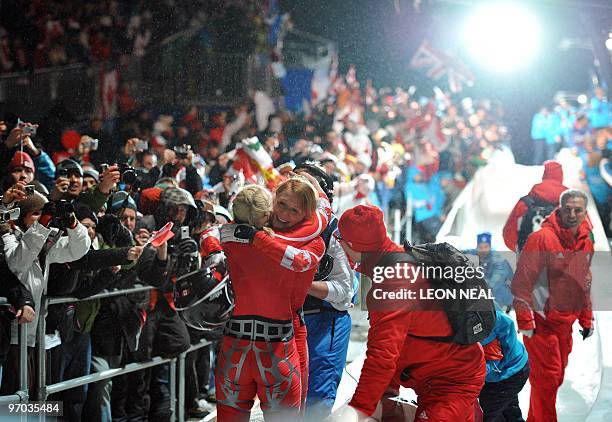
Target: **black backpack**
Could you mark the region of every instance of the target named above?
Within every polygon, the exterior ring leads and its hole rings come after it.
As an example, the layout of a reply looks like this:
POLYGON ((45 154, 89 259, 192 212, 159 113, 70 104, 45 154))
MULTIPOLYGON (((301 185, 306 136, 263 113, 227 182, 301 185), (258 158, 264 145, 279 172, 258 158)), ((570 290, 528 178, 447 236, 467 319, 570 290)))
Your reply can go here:
POLYGON ((527 195, 520 199, 526 204, 528 208, 527 212, 523 215, 518 234, 518 243, 517 241, 518 250, 521 251, 529 236, 532 233, 539 230, 544 219, 550 215, 558 205, 547 201, 527 195))
POLYGON ((439 299, 455 334, 447 337, 422 337, 432 340, 444 342, 450 342, 461 345, 470 345, 481 341, 488 337, 496 324, 496 316, 494 302, 488 294, 474 295, 478 297, 471 298, 467 295, 462 297, 460 291, 468 292, 473 289, 481 293, 488 293, 488 286, 483 275, 476 271, 476 267, 465 255, 448 243, 429 243, 413 246, 406 241, 404 245, 405 252, 387 254, 379 261, 378 266, 393 266, 397 263, 406 262, 417 265, 422 265, 427 272, 429 282, 432 288, 439 288, 455 292, 456 298, 439 299), (444 269, 453 268, 453 274, 456 267, 472 267, 474 276, 466 276, 463 281, 444 277, 444 269), (434 271, 435 267, 443 271, 434 271), (442 276, 436 279, 436 275, 442 276))

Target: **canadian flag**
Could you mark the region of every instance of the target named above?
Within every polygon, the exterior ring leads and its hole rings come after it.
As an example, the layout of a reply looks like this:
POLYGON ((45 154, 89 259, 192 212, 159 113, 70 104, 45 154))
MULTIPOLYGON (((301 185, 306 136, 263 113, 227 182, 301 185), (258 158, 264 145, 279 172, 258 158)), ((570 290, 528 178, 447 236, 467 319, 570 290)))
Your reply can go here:
POLYGON ((117 95, 119 80, 118 70, 114 69, 107 71, 102 70, 101 81, 101 99, 102 117, 104 120, 114 118, 117 114, 117 101, 118 95, 117 95))

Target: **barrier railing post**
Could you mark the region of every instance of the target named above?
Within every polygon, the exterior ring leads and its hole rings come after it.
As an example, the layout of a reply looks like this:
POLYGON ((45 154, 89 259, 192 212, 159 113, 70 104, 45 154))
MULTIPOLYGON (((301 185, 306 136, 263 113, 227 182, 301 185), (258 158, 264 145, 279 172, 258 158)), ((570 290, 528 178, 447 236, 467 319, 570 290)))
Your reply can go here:
POLYGON ((178 422, 184 422, 185 418, 185 360, 187 352, 184 352, 179 355, 178 360, 178 422))
POLYGON ((169 377, 170 389, 169 387, 170 393, 170 404, 171 420, 176 421, 176 388, 176 358, 173 358, 169 364, 169 377))
POLYGON ((405 226, 405 230, 406 234, 405 238, 412 243, 413 243, 412 234, 412 222, 413 214, 412 201, 412 197, 410 196, 409 195, 406 201, 406 208, 405 219, 406 217, 405 226))
POLYGON ((27 337, 27 324, 19 324, 19 330, 18 337, 20 352, 20 357, 19 386, 21 394, 23 394, 23 397, 21 401, 26 401, 29 399, 28 388, 28 360, 27 337))
POLYGON ((45 339, 47 308, 48 301, 46 295, 42 295, 41 301, 39 319, 37 329, 37 356, 38 362, 37 401, 45 401, 47 397, 46 390, 46 370, 45 339))
POLYGON ((394 212, 394 231, 393 235, 394 241, 397 245, 398 244, 402 241, 400 240, 401 234, 401 210, 399 209, 395 209, 394 212))

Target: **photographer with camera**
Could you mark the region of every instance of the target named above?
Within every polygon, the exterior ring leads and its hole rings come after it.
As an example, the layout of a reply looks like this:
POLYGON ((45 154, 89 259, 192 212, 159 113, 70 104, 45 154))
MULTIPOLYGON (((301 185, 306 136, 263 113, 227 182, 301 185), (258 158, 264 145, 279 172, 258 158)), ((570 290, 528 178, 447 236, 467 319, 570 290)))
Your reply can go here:
MULTIPOLYGON (((75 206, 75 214, 79 220, 87 229, 92 245, 86 255, 76 261, 65 264, 51 264, 48 287, 48 296, 71 296, 82 298, 94 295, 109 287, 115 280, 115 276, 120 268, 133 265, 143 253, 143 248, 135 246, 108 248, 98 248, 96 229, 98 219, 91 209, 82 203, 75 206)), ((51 305, 47 319, 47 330, 52 332, 58 328, 62 342, 55 355, 51 356, 50 367, 57 370, 50 375, 54 382, 90 374, 92 358, 90 332, 100 307, 99 299, 71 304, 51 305)), ((59 397, 64 403, 64 417, 70 421, 80 421, 83 407, 87 397, 88 386, 84 385, 59 393, 59 397)))
POLYGON ((203 186, 202 180, 196 169, 193 165, 193 161, 194 155, 190 145, 175 146, 172 150, 166 150, 164 156, 165 162, 162 168, 162 177, 172 177, 178 179, 180 187, 185 189, 192 195, 202 190, 203 186))
MULTIPOLYGON (((30 123, 21 123, 10 129, 4 122, 0 122, 0 132, 9 133, 6 139, 0 143, 0 168, 12 167, 13 171, 25 163, 32 165, 23 170, 29 173, 30 168, 32 177, 27 183, 31 183, 35 178, 48 189, 52 189, 55 171, 55 166, 47 153, 35 145, 32 139, 36 134, 37 126, 30 123)), ((29 177, 26 174, 20 175, 13 174, 13 181, 7 180, 11 177, 6 177, 3 186, 10 186, 22 177, 29 177)), ((9 171, 9 174, 17 172, 9 171)))
MULTIPOLYGON (((37 192, 33 192, 19 201, 20 216, 12 225, 12 231, 3 235, 4 251, 8 267, 27 288, 31 291, 36 309, 40 306, 41 297, 47 286, 49 267, 52 263, 61 263, 75 261, 82 257, 88 250, 91 242, 87 234, 87 229, 77 221, 72 209, 65 203, 48 202, 46 198, 37 192)), ((13 322, 11 337, 12 337, 7 366, 12 373, 17 373, 18 368, 11 366, 11 362, 17 362, 19 351, 17 345, 17 325, 13 322)), ((31 354, 36 341, 36 329, 38 320, 34 320, 28 327, 27 339, 31 354)), ((12 394, 17 388, 17 376, 2 385, 2 393, 12 394)), ((49 345, 59 344, 59 336, 55 333, 47 340, 49 345)))
POLYGON ((71 159, 67 159, 58 164, 56 171, 56 180, 54 188, 50 194, 50 199, 55 200, 64 199, 64 200, 81 202, 89 206, 92 210, 96 211, 103 207, 109 196, 112 191, 121 178, 121 174, 117 165, 107 167, 100 177, 101 181, 93 189, 85 190, 83 186, 83 170, 80 164, 71 159))
MULTIPOLYGON (((149 294, 145 292, 99 300, 99 309, 92 324, 91 336, 92 350, 92 367, 95 372, 118 367, 128 362, 147 360, 151 355, 146 344, 145 322, 149 320, 147 313, 149 294)), ((123 224, 118 216, 123 209, 123 200, 117 200, 109 209, 110 213, 99 219, 96 230, 99 236, 101 250, 112 248, 128 248, 128 256, 133 251, 140 251, 140 257, 130 264, 115 268, 111 271, 105 270, 106 284, 109 288, 124 289, 134 287, 139 284, 147 284, 160 287, 166 282, 167 252, 167 243, 154 247, 135 246, 130 230, 123 224)), ((90 385, 87 401, 83 413, 83 420, 110 420, 112 395, 112 415, 119 417, 127 413, 139 415, 146 414, 143 402, 148 383, 144 370, 111 380, 106 380, 90 385)))

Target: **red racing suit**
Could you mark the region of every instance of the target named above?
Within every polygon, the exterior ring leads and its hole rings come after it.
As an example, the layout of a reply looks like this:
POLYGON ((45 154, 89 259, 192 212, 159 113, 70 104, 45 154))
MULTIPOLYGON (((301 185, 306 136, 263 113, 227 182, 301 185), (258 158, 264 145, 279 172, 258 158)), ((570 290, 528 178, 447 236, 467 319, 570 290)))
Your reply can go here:
POLYGON ((529 237, 520 256, 511 286, 517 318, 518 328, 522 330, 536 330, 532 338, 524 337, 524 343, 529 354, 531 394, 528 422, 541 421, 552 422, 557 420, 555 407, 557 391, 564 379, 564 372, 572 346, 572 325, 577 319, 583 328, 593 328, 593 318, 590 289, 591 285, 590 263, 594 252, 594 247, 589 222, 586 218, 579 227, 576 237, 569 228, 561 227, 557 209, 544 222, 541 229, 529 237))
MULTIPOLYGON (((368 293, 367 301, 370 323, 368 334, 366 357, 356 390, 349 404, 368 415, 372 414, 385 392, 395 392, 400 385, 414 389, 418 396, 418 405, 415 421, 473 421, 476 401, 485 380, 486 370, 482 347, 478 344, 464 346, 455 344, 430 340, 422 337, 445 337, 453 334, 444 310, 415 310, 405 302, 397 300, 378 300, 373 291, 381 285, 384 291, 391 292, 407 287, 408 282, 404 279, 386 279, 383 284, 374 284, 368 293)), ((377 249, 381 254, 387 252, 404 252, 403 248, 386 238, 377 249)), ((359 270, 371 278, 378 259, 364 259, 359 270)), ((425 279, 418 277, 413 285, 425 287, 429 285, 425 279)))
MULTIPOLYGON (((563 180, 563 173, 561 165, 554 161, 549 161, 544 164, 544 173, 542 178, 542 182, 534 185, 528 194, 528 196, 558 205, 561 193, 568 189, 562 184, 563 180)), ((506 246, 513 251, 517 252, 519 232, 522 221, 522 217, 527 213, 528 207, 523 200, 519 200, 514 207, 509 216, 503 229, 503 236, 506 246)))
MULTIPOLYGON (((211 229, 202 234, 200 244, 201 255, 205 256, 225 249, 236 298, 236 306, 232 318, 239 320, 252 315, 279 323, 291 323, 296 335, 290 342, 283 342, 282 350, 277 348, 273 350, 270 342, 264 342, 256 348, 259 352, 255 357, 255 363, 247 359, 253 370, 275 366, 285 367, 274 362, 286 355, 291 367, 292 387, 281 402, 265 393, 260 384, 269 385, 274 378, 287 379, 288 373, 270 373, 267 378, 255 375, 249 378, 246 370, 238 379, 232 371, 235 366, 234 357, 243 355, 247 343, 225 336, 219 360, 218 371, 227 371, 218 375, 218 380, 227 383, 228 378, 234 380, 234 389, 220 384, 217 389, 222 397, 219 409, 220 420, 243 420, 252 406, 252 399, 256 393, 262 402, 262 407, 266 413, 274 412, 278 407, 298 408, 305 394, 300 391, 307 388, 306 380, 299 374, 307 373, 307 351, 305 326, 301 324, 296 311, 302 306, 324 251, 324 244, 319 235, 326 226, 332 212, 326 197, 322 196, 319 202, 317 211, 313 218, 300 224, 289 232, 277 233, 273 238, 262 232, 258 232, 251 246, 233 243, 220 244, 218 229, 211 229), (260 353, 264 349, 273 354, 273 360, 264 362, 262 356, 270 356, 260 353), (300 388, 295 388, 294 369, 298 371, 300 388)), ((282 381, 280 391, 284 392, 286 381, 282 381)))

